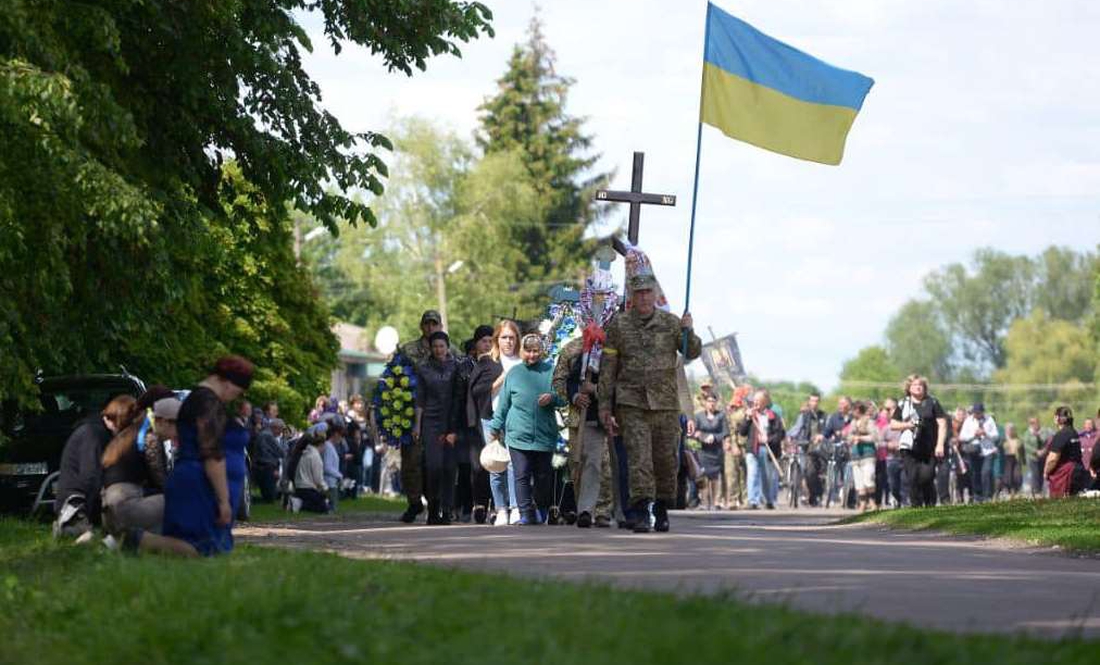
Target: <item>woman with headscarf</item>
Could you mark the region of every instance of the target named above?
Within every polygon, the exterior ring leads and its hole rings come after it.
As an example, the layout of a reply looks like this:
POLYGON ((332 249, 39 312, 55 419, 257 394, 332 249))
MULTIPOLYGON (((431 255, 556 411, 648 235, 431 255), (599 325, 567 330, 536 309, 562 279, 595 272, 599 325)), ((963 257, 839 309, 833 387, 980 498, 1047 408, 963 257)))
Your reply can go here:
POLYGON ((431 356, 417 367, 417 392, 413 436, 419 439, 423 447, 426 471, 425 495, 428 501, 427 524, 444 525, 451 523, 457 466, 455 447, 457 436, 455 425, 454 398, 457 362, 451 355, 449 335, 442 331, 431 333, 428 339, 431 351, 431 356))
POLYGON ((504 433, 504 442, 510 451, 516 482, 516 492, 520 514, 519 525, 543 524, 553 498, 551 458, 557 446, 559 434, 554 408, 566 405, 565 401, 556 395, 551 387, 554 366, 543 359, 544 355, 543 341, 537 334, 529 334, 522 339, 522 363, 505 378, 490 427, 492 439, 499 439, 504 433))

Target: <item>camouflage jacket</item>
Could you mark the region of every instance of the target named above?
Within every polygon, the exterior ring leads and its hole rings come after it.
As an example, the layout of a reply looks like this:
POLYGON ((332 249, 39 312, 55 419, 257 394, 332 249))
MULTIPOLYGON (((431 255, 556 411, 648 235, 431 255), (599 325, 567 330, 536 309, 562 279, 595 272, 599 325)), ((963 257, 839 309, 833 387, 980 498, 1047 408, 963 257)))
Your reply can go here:
MULTIPOLYGON (((557 359, 552 381, 552 388, 561 400, 569 405, 567 415, 565 419, 567 426, 572 429, 579 427, 586 420, 586 413, 572 403, 572 399, 577 393, 581 387, 580 370, 579 364, 582 360, 583 352, 583 339, 577 338, 567 343, 561 350, 557 359)), ((590 416, 592 412, 592 406, 589 407, 590 416)))
MULTIPOLYGON (((682 345, 682 333, 679 316, 658 309, 647 321, 638 316, 634 309, 616 316, 607 327, 598 393, 601 410, 608 409, 613 400, 616 405, 638 407, 643 409, 680 411, 682 407, 678 394, 677 373, 678 354, 682 345)), ((689 330, 687 360, 694 360, 700 356, 702 344, 700 338, 689 330)))
MULTIPOLYGON (((418 366, 429 359, 431 356, 431 349, 427 338, 422 336, 400 345, 399 351, 411 361, 414 367, 418 366)), ((452 357, 458 359, 464 355, 451 343, 450 348, 452 357)))

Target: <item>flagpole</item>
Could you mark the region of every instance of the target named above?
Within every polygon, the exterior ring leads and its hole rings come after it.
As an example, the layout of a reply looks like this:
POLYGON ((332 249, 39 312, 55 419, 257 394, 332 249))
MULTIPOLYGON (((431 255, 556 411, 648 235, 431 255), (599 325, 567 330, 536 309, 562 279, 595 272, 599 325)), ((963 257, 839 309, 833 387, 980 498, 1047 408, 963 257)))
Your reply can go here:
MULTIPOLYGON (((690 219, 685 301, 684 313, 688 313, 690 309, 694 238, 699 177, 701 148, 703 89, 703 84, 705 73, 706 55, 709 44, 709 20, 711 8, 711 4, 708 0, 704 29, 704 54, 700 85, 699 118, 697 126, 697 139, 692 199, 690 219)), ((688 341, 688 332, 686 329, 683 333, 682 346, 682 353, 686 360, 688 341)))

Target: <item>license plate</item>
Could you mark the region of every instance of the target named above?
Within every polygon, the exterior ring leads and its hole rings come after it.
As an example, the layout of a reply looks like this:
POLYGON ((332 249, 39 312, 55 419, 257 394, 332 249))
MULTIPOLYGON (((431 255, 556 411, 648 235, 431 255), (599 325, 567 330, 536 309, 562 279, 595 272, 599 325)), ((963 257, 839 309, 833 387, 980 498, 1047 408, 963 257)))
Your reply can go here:
POLYGON ((46 462, 40 462, 37 463, 0 464, 0 475, 16 476, 19 475, 48 475, 48 466, 46 462))

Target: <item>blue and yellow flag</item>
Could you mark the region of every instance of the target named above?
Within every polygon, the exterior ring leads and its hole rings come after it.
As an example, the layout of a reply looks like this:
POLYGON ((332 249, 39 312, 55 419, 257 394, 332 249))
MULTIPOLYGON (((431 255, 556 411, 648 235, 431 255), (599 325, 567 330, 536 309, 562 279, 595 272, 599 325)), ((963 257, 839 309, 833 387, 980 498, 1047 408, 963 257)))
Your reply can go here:
POLYGON ((701 122, 714 126, 728 136, 781 154, 812 161, 835 165, 841 161, 848 132, 874 81, 864 75, 832 66, 766 35, 710 3, 708 7, 700 116, 701 122))

